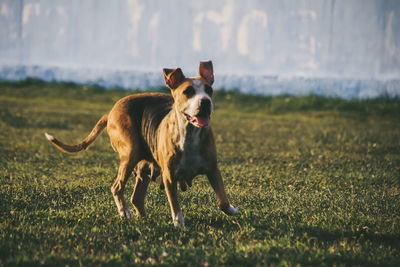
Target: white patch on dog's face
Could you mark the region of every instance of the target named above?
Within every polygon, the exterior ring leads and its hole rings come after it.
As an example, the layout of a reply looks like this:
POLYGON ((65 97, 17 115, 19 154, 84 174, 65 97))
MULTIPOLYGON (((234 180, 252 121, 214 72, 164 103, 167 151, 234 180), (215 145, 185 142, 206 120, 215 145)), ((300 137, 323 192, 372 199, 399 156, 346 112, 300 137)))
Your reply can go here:
POLYGON ((191 116, 193 116, 197 115, 200 109, 200 105, 202 100, 204 99, 208 99, 211 103, 211 110, 213 110, 213 105, 211 97, 205 92, 205 87, 200 80, 193 79, 195 80, 192 80, 192 84, 195 90, 195 94, 189 99, 188 100, 187 107, 185 111, 185 113, 191 116))

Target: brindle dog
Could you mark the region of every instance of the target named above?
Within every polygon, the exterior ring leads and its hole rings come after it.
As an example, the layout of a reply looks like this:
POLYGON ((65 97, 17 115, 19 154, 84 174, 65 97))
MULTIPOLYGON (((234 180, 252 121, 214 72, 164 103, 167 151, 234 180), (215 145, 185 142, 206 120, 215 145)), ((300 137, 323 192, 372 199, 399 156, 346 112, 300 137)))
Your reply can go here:
POLYGON ((228 215, 236 215, 238 210, 230 204, 226 194, 220 172, 217 165, 216 148, 212 130, 210 124, 210 118, 213 108, 212 95, 213 91, 212 86, 214 79, 212 61, 200 62, 198 77, 186 78, 180 68, 163 70, 166 85, 171 89, 171 96, 159 93, 152 93, 138 94, 125 97, 119 100, 110 111, 99 120, 91 132, 79 145, 66 145, 47 133, 46 138, 61 151, 71 153, 82 151, 90 145, 106 126, 114 150, 119 153, 120 163, 117 178, 111 190, 121 217, 129 219, 133 216, 124 199, 124 190, 128 179, 133 171, 137 178, 131 201, 137 212, 141 216, 145 216, 145 197, 149 182, 160 174, 162 178, 162 184, 166 191, 171 210, 174 225, 184 227, 184 218, 178 200, 177 184, 180 184, 181 190, 185 191, 187 187, 192 185, 192 179, 198 175, 205 174, 216 193, 220 209, 228 215))

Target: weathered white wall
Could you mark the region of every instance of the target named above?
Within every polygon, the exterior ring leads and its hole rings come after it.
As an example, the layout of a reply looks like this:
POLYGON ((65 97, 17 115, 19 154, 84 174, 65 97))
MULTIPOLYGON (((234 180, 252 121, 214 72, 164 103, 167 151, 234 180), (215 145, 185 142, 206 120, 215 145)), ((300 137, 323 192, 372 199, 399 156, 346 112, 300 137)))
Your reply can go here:
POLYGON ((182 0, 114 0, 0 0, 0 78, 15 79, 33 76, 49 80, 70 80, 80 82, 96 82, 106 86, 145 87, 162 83, 161 68, 179 66, 188 72, 196 72, 198 60, 210 59, 214 61, 218 86, 235 87, 243 91, 270 94, 286 93, 305 94, 310 92, 348 97, 361 97, 378 96, 383 94, 400 95, 400 0, 249 0, 245 1, 221 0, 186 1, 182 0), (369 80, 375 80, 372 86, 369 80))

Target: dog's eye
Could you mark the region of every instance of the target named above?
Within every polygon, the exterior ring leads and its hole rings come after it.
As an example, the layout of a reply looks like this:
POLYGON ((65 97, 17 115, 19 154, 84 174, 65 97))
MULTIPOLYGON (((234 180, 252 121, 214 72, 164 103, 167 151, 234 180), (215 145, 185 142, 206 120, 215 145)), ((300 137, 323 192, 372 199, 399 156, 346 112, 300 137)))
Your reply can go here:
POLYGON ((187 96, 188 98, 192 97, 195 93, 195 91, 194 87, 190 86, 188 86, 183 92, 183 94, 187 96))
POLYGON ((205 92, 211 97, 213 93, 213 90, 210 86, 206 85, 205 86, 205 92))

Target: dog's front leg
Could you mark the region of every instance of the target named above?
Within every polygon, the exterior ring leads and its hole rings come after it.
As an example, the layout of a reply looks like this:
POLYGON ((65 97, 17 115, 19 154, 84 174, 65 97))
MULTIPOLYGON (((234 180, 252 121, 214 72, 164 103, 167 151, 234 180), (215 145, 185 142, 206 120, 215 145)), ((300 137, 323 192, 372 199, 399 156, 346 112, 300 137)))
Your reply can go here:
POLYGON ((185 227, 183 214, 180 208, 180 206, 178 200, 178 196, 177 185, 176 181, 173 180, 168 170, 167 172, 163 172, 162 177, 165 188, 167 195, 171 211, 174 226, 183 228, 185 227))
POLYGON ((214 169, 210 171, 207 175, 207 177, 212 187, 216 193, 219 202, 219 206, 220 208, 225 214, 234 216, 238 213, 238 209, 233 206, 230 204, 225 191, 223 181, 219 170, 216 166, 214 169))

